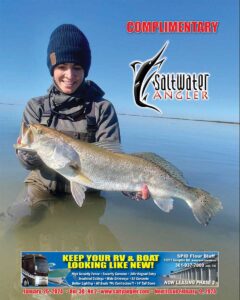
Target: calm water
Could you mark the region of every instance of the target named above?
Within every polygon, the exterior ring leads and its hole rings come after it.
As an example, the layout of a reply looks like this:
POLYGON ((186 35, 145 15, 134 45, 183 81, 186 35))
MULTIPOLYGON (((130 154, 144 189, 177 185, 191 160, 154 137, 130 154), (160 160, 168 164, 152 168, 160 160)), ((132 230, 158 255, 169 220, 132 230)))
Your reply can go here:
MULTIPOLYGON (((238 126, 203 122, 181 121, 137 117, 119 116, 123 147, 126 152, 137 152, 150 151, 161 155, 181 169, 190 185, 203 188, 222 200, 224 209, 214 218, 208 227, 204 227, 196 222, 189 208, 182 201, 175 201, 174 210, 168 214, 158 209, 152 201, 138 202, 130 200, 119 193, 103 192, 100 198, 89 194, 83 208, 78 208, 71 197, 55 199, 46 211, 35 211, 34 215, 18 220, 13 224, 8 222, 0 225, 1 245, 0 254, 1 266, 0 289, 1 299, 35 299, 30 296, 22 296, 20 284, 20 251, 78 251, 151 250, 162 251, 215 250, 220 251, 220 285, 217 296, 202 296, 198 298, 233 299, 238 299, 239 290, 238 285, 238 272, 239 206, 238 191, 239 187, 238 136, 238 126)), ((0 204, 1 210, 5 210, 10 204, 23 197, 23 181, 27 173, 21 166, 15 156, 13 147, 18 133, 23 106, 0 105, 0 204)), ((36 299, 69 299, 61 296, 52 297, 40 296, 36 299)), ((159 297, 133 296, 129 299, 154 299, 159 297)), ((162 299, 176 299, 177 296, 161 296, 162 299)), ((89 296, 89 299, 105 299, 97 296, 89 296)), ((119 296, 108 296, 107 299, 118 299, 119 296)), ((120 299, 128 299, 130 296, 121 296, 120 299)))

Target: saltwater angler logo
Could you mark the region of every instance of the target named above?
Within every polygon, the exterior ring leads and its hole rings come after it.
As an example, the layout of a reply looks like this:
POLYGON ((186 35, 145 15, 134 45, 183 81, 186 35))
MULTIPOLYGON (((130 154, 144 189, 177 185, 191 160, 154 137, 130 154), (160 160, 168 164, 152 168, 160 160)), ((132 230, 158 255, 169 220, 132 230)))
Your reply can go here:
POLYGON ((143 62, 139 61, 135 61, 130 64, 133 70, 133 95, 135 103, 138 107, 152 109, 162 113, 162 110, 157 106, 149 103, 149 96, 150 92, 148 92, 151 86, 153 89, 152 98, 153 100, 170 101, 175 101, 179 102, 184 101, 205 101, 209 99, 208 86, 208 82, 210 75, 209 73, 160 73, 163 64, 167 58, 162 56, 169 44, 168 40, 155 56, 143 62))

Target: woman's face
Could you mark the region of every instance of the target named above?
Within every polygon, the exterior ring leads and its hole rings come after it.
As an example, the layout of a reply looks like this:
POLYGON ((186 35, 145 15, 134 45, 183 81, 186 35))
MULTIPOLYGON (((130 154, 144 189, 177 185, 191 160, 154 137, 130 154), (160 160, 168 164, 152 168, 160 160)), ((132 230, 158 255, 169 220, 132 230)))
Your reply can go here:
POLYGON ((79 65, 71 63, 63 63, 65 64, 60 64, 58 65, 54 68, 53 77, 56 84, 61 91, 66 94, 70 94, 74 93, 81 84, 83 82, 84 76, 84 72, 83 68, 79 65))

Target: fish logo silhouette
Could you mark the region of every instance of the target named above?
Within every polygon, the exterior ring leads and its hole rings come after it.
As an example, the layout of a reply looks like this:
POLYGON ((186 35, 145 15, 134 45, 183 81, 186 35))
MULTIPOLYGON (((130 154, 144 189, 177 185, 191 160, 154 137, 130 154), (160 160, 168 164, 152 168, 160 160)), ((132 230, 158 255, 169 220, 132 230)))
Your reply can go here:
POLYGON ((135 61, 130 64, 133 70, 134 79, 133 84, 133 92, 134 100, 136 105, 141 107, 150 108, 162 113, 162 112, 157 106, 147 103, 148 93, 145 93, 146 89, 147 88, 150 81, 153 77, 160 69, 162 65, 167 58, 166 57, 162 57, 169 43, 169 41, 168 40, 156 55, 150 59, 149 59, 144 62, 139 61, 135 61), (158 67, 152 72, 151 74, 151 70, 155 67, 158 67))

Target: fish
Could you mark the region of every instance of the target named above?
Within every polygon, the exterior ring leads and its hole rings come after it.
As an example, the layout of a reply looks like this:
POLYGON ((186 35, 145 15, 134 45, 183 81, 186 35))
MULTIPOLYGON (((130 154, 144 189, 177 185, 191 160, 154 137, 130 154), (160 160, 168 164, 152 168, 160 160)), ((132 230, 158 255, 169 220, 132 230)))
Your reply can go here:
POLYGON ((98 190, 111 191, 116 191, 139 192, 143 186, 147 186, 150 195, 156 205, 165 212, 170 212, 173 208, 173 201, 176 199, 184 200, 192 210, 194 216, 200 224, 207 225, 211 219, 217 212, 223 208, 221 201, 202 189, 189 186, 183 176, 182 172, 169 162, 157 154, 148 152, 127 154, 122 152, 120 143, 108 141, 93 143, 89 143, 75 139, 57 130, 38 124, 30 124, 23 132, 22 138, 15 147, 17 150, 35 151, 46 165, 66 178, 70 183, 71 193, 77 204, 81 207, 84 201, 86 188, 93 188, 98 190))

